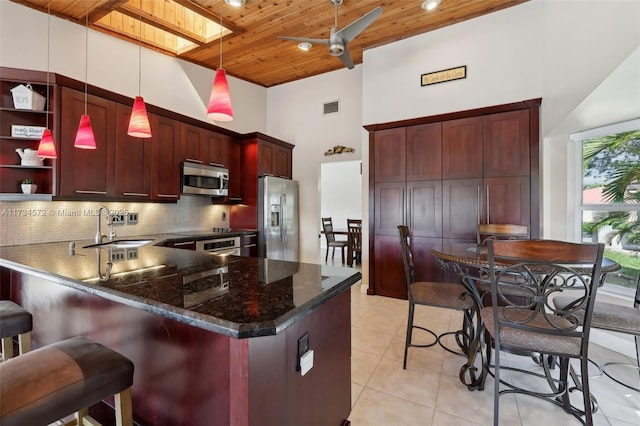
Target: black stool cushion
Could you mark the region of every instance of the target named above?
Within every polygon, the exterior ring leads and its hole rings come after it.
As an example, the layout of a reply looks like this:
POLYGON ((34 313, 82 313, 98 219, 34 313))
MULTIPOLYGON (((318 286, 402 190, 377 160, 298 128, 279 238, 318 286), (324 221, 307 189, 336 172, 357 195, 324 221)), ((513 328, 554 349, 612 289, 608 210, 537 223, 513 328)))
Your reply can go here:
POLYGON ((133 382, 133 364, 129 359, 110 349, 85 337, 77 337, 40 348, 0 364, 0 422, 2 426, 46 425, 82 409, 90 406, 131 386, 133 382))
POLYGON ((30 313, 20 306, 11 301, 3 300, 0 303, 0 338, 16 336, 23 333, 30 332, 32 329, 32 315, 30 313))

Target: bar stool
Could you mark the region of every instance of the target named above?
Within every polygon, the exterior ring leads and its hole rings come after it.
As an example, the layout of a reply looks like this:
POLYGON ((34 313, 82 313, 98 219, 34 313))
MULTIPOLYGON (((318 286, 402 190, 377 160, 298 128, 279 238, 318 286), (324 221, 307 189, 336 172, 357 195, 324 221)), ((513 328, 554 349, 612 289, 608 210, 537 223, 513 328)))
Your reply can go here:
POLYGON ((46 425, 75 413, 77 425, 90 424, 99 424, 87 414, 89 407, 113 395, 115 400, 116 424, 122 426, 133 424, 132 414, 131 391, 134 367, 132 362, 122 355, 86 337, 77 337, 48 345, 7 361, 0 364, 0 422, 3 426, 46 425))
POLYGON ((1 349, 2 355, 0 361, 6 361, 14 356, 13 337, 18 335, 19 351, 20 355, 30 351, 31 347, 32 315, 20 306, 9 300, 2 300, 0 303, 0 327, 1 349))

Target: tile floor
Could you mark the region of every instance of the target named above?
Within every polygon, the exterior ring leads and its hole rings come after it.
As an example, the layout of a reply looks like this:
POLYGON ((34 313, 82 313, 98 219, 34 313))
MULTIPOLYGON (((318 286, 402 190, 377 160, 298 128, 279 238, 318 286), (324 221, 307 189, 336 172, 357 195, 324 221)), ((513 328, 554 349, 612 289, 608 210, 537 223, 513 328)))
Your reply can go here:
MULTIPOLYGON (((427 348, 410 348, 407 369, 402 370, 402 362, 407 312, 407 301, 377 296, 370 296, 361 292, 360 285, 352 287, 352 411, 349 419, 353 426, 400 426, 417 425, 452 426, 493 425, 493 381, 489 377, 485 391, 470 391, 458 380, 458 372, 465 359, 449 353, 438 346, 427 348)), ((600 406, 594 418, 594 424, 618 426, 640 425, 640 394, 617 384, 604 375, 598 376, 596 369, 589 382, 600 406)), ((580 424, 575 418, 552 404, 524 395, 505 395, 500 398, 500 424, 508 426, 516 425, 527 426, 567 426, 580 424)), ((425 324, 438 332, 457 329, 461 323, 461 314, 455 311, 419 306, 416 311, 415 322, 425 324)), ((590 358, 598 362, 605 360, 631 360, 617 353, 593 344, 590 348, 590 358)), ((528 368, 535 366, 529 357, 506 356, 505 361, 511 365, 519 364, 528 368)))

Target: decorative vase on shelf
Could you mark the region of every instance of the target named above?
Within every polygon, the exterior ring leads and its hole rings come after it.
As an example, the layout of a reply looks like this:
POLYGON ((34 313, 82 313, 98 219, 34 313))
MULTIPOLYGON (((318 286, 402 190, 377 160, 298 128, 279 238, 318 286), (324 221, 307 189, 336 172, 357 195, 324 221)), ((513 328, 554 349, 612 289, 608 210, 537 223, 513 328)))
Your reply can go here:
POLYGON ((33 181, 29 179, 25 179, 21 184, 21 188, 23 193, 26 194, 32 194, 36 193, 37 187, 37 186, 33 181))

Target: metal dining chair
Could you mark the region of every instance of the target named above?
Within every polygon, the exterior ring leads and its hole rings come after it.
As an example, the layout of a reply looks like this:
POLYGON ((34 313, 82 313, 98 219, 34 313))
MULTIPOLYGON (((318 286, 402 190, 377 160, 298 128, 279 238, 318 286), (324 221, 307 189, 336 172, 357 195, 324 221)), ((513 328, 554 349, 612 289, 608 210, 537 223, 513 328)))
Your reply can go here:
POLYGON ((346 263, 345 252, 348 246, 348 240, 336 240, 333 231, 332 217, 327 217, 325 218, 321 218, 322 222, 323 230, 326 240, 327 247, 326 248, 325 262, 329 261, 328 260, 329 249, 332 249, 332 260, 334 259, 335 253, 335 248, 340 248, 341 252, 342 259, 342 263, 346 263))
MULTIPOLYGON (((603 373, 616 382, 630 389, 640 392, 640 386, 631 384, 620 377, 616 377, 616 374, 609 370, 614 366, 623 366, 635 370, 635 377, 639 379, 637 383, 640 383, 640 274, 636 281, 636 288, 633 306, 624 306, 611 303, 596 301, 593 309, 593 313, 591 321, 591 327, 598 329, 630 335, 634 337, 636 352, 636 365, 628 363, 612 362, 605 362, 600 365, 600 369, 603 373)), ((556 308, 564 308, 580 303, 579 299, 568 296, 556 296, 553 301, 556 308)))
POLYGON ((488 240, 489 275, 491 283, 491 305, 480 310, 481 326, 490 336, 485 336, 482 330, 478 333, 487 349, 487 357, 483 359, 483 367, 480 389, 484 388, 484 382, 489 374, 494 374, 494 426, 499 424, 499 397, 509 392, 534 396, 559 406, 580 420, 584 424, 593 425, 592 400, 589 387, 588 356, 589 337, 596 292, 600 278, 604 244, 581 244, 550 240, 488 240), (502 351, 518 354, 542 353, 558 359, 559 366, 557 378, 544 362, 542 366, 543 372, 534 368, 526 369, 502 365, 500 357, 502 351), (503 369, 538 378, 550 388, 545 391, 508 381, 502 373, 503 369), (578 302, 570 306, 552 308, 552 298, 566 288, 578 293, 577 298, 578 302), (570 400, 570 392, 575 389, 582 392, 583 408, 574 407, 570 400), (576 375, 569 363, 570 359, 578 359, 580 366, 580 376, 576 375), (529 293, 529 297, 515 298, 511 297, 513 288, 529 293), (494 348, 492 365, 491 349, 492 343, 494 348))
POLYGON ((403 361, 403 369, 406 369, 408 351, 409 347, 430 347, 438 344, 446 350, 455 354, 465 355, 463 353, 457 352, 445 346, 441 340, 445 335, 455 335, 458 344, 463 352, 467 350, 471 339, 469 331, 472 324, 474 305, 470 294, 465 286, 459 283, 439 282, 419 282, 415 280, 415 268, 409 228, 403 225, 398 226, 401 249, 405 273, 405 279, 409 304, 405 346, 403 361), (461 330, 443 333, 439 335, 427 328, 414 324, 415 305, 422 305, 456 310, 464 312, 463 326, 461 330), (414 327, 432 335, 435 340, 428 344, 412 344, 413 331, 414 327))

